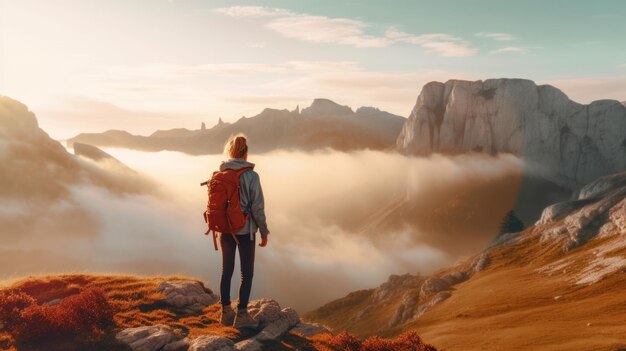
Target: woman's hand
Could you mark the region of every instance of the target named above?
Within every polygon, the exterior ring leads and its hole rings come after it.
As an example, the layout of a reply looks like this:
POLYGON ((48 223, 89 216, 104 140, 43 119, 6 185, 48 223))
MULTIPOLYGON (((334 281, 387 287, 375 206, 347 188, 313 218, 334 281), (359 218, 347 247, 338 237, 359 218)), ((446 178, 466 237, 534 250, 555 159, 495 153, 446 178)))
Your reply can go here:
POLYGON ((266 236, 262 236, 261 238, 261 242, 259 244, 260 247, 265 247, 268 243, 268 237, 266 236))

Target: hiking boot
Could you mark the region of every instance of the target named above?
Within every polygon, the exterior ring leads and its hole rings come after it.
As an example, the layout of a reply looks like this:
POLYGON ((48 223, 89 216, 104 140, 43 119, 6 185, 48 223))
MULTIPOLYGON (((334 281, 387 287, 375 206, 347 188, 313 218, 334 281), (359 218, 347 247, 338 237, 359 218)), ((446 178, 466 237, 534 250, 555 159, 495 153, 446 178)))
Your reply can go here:
POLYGON ((247 311, 247 309, 237 309, 237 313, 235 317, 234 327, 238 329, 256 329, 259 325, 259 321, 255 320, 247 311))
POLYGON ((220 319, 220 323, 226 326, 232 326, 234 322, 235 318, 235 313, 231 306, 229 305, 222 305, 222 309, 220 319))

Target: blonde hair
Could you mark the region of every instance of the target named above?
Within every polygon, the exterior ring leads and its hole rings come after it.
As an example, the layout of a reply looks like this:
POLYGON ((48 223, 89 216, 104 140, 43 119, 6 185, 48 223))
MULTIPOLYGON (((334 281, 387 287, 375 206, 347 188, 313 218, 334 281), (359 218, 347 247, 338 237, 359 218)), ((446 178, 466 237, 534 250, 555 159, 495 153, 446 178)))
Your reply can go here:
POLYGON ((239 134, 231 135, 224 146, 224 154, 231 158, 242 158, 248 152, 247 137, 242 133, 237 133, 239 134))

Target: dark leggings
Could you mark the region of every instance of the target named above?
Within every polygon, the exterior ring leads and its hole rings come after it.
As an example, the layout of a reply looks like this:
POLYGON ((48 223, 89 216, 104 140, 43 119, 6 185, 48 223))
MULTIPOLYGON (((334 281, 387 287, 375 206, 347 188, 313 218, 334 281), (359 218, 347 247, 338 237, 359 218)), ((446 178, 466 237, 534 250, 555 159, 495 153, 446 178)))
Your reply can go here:
MULTIPOLYGON (((248 304, 251 290, 254 267, 255 245, 256 234, 251 241, 249 233, 248 235, 236 235, 239 242, 239 252, 241 271, 241 281, 239 289, 239 302, 237 306, 240 309, 246 309, 248 304)), ((221 303, 224 305, 230 305, 230 295, 231 279, 234 272, 235 256, 237 245, 231 233, 225 233, 220 235, 220 242, 222 250, 222 272, 220 284, 221 303)))

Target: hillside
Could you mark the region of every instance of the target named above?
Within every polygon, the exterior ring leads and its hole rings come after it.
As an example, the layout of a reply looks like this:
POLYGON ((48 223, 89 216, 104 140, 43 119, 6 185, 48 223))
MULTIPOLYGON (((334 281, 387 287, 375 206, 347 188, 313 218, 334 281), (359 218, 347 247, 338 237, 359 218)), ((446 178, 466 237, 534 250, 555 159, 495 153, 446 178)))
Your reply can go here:
POLYGON ((329 326, 333 330, 347 330, 360 336, 376 334, 392 336, 411 329, 445 350, 510 349, 512 344, 521 349, 562 350, 582 349, 589 350, 616 350, 626 347, 626 336, 623 327, 626 322, 626 296, 622 293, 626 287, 626 172, 602 178, 587 185, 571 200, 556 204, 545 209, 541 219, 534 225, 519 233, 509 233, 496 238, 492 244, 477 255, 462 260, 454 266, 429 276, 395 275, 378 288, 353 292, 310 313, 305 317, 329 326))
MULTIPOLYGON (((131 350, 135 351, 184 350, 200 351, 215 350, 229 351, 240 350, 343 350, 346 342, 361 342, 346 334, 333 336, 322 326, 301 322, 296 312, 289 308, 281 308, 276 301, 265 299, 250 301, 250 313, 262 322, 259 330, 242 332, 232 327, 223 326, 219 322, 220 307, 218 297, 200 281, 192 278, 176 276, 141 277, 137 276, 72 274, 66 275, 31 277, 5 283, 0 290, 0 350, 131 350)), ((395 340, 371 339, 369 344, 380 348, 362 348, 369 351, 383 350, 380 345, 410 345, 414 350, 435 351, 414 334, 407 334, 404 338, 395 340)))
POLYGON ((349 107, 339 105, 327 99, 315 99, 311 105, 301 111, 297 109, 293 111, 270 109, 265 109, 259 114, 250 118, 243 117, 233 123, 227 123, 220 121, 210 129, 202 128, 197 130, 177 129, 156 132, 149 136, 140 136, 117 130, 112 130, 101 133, 84 133, 68 140, 68 145, 77 142, 100 146, 114 146, 146 151, 174 150, 194 155, 207 154, 217 154, 223 152, 223 146, 228 137, 234 133, 243 132, 250 138, 250 147, 258 153, 283 148, 309 150, 329 147, 337 150, 346 151, 366 148, 380 150, 393 149, 398 134, 406 119, 371 107, 362 107, 353 112, 349 107))

